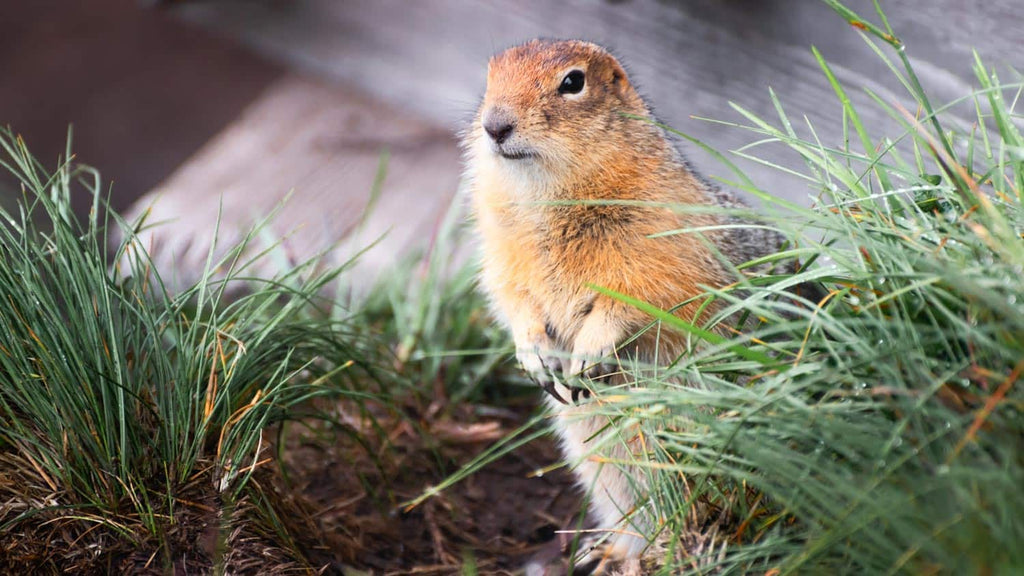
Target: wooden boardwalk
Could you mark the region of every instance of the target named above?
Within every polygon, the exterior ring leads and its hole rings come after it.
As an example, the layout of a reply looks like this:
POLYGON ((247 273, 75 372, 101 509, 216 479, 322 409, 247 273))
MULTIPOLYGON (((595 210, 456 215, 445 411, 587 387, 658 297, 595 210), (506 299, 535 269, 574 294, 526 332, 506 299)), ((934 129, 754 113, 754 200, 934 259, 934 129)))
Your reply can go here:
POLYGON ((340 264, 373 243, 349 276, 361 290, 410 248, 425 245, 443 217, 458 185, 458 151, 453 136, 441 128, 345 88, 294 75, 281 79, 245 110, 235 122, 207 144, 154 191, 137 202, 132 217, 149 210, 148 222, 155 223, 142 234, 142 241, 172 284, 193 283, 202 271, 212 243, 220 255, 243 239, 253 225, 275 215, 251 246, 257 252, 279 241, 281 248, 273 256, 259 259, 253 271, 265 277, 336 246, 327 262, 340 264), (365 211, 373 193, 378 193, 371 211, 365 211))
MULTIPOLYGON (((771 86, 805 135, 804 116, 825 144, 842 145, 841 108, 811 52, 811 44, 821 50, 877 135, 899 133, 861 88, 866 86, 886 100, 907 102, 897 80, 854 30, 823 4, 805 0, 588 2, 583 0, 463 2, 440 0, 296 0, 289 2, 186 2, 172 10, 177 16, 243 42, 309 77, 324 78, 338 86, 293 76, 281 81, 160 187, 142 205, 152 205, 154 218, 174 222, 154 230, 151 239, 158 262, 187 274, 195 271, 198 255, 205 255, 221 202, 223 237, 237 236, 293 190, 293 196, 276 221, 279 233, 297 229, 288 244, 298 259, 345 238, 350 247, 391 229, 387 242, 364 261, 367 272, 388 268, 403 251, 423 240, 456 189, 460 166, 453 134, 466 125, 484 88, 486 58, 497 49, 534 37, 580 37, 612 46, 663 120, 721 150, 735 150, 758 139, 755 134, 692 118, 740 119, 727 103, 733 101, 766 118, 776 117, 767 91, 771 86), (348 237, 372 186, 380 152, 389 149, 393 157, 377 211, 358 239, 348 237)), ((938 104, 966 95, 973 85, 971 47, 977 47, 991 66, 1024 68, 1024 11, 1018 0, 885 3, 891 24, 903 38, 923 83, 938 104)), ((788 199, 804 203, 816 192, 797 179, 753 162, 739 162, 762 186, 788 199)), ((800 159, 776 145, 757 148, 756 154, 781 165, 801 168, 800 159)), ((730 176, 707 155, 691 146, 684 148, 704 174, 730 176)), ((849 4, 877 22, 869 1, 859 0, 849 4)), ((961 115, 966 126, 970 108, 961 115)))

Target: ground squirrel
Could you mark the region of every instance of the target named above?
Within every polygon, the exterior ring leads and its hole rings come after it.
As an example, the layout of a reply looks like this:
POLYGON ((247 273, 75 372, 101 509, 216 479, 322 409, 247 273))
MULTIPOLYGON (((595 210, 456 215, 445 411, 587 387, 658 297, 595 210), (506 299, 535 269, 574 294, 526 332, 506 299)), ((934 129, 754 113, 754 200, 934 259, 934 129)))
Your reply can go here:
MULTIPOLYGON (((598 464, 585 456, 606 428, 607 419, 591 414, 585 386, 566 384, 607 374, 609 361, 626 356, 649 362, 669 362, 685 350, 684 335, 669 332, 651 333, 615 350, 652 318, 632 307, 595 292, 587 284, 603 286, 669 310, 703 291, 700 286, 720 287, 737 281, 721 256, 738 264, 778 249, 780 236, 763 228, 721 228, 704 233, 705 241, 690 233, 651 237, 669 230, 714 227, 735 222, 735 217, 698 210, 678 210, 682 206, 745 207, 736 198, 702 180, 690 169, 636 91, 618 60, 598 45, 580 41, 535 40, 498 53, 489 62, 486 94, 465 140, 466 170, 482 251, 481 283, 497 315, 512 332, 520 365, 545 389, 567 459, 575 465, 579 483, 591 493, 592 511, 603 528, 621 530, 610 538, 610 552, 620 557, 635 557, 646 545, 642 515, 635 515, 631 526, 621 526, 623 517, 636 507, 637 480, 626 469, 598 464)), ((676 311, 683 319, 693 319, 699 304, 684 305, 676 311)))

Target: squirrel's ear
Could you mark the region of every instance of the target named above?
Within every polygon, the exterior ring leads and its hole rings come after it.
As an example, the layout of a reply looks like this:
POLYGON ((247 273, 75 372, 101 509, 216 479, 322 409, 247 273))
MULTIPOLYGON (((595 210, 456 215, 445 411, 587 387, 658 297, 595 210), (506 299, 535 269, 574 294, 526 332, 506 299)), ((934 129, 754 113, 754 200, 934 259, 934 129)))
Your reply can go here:
POLYGON ((621 97, 627 97, 633 89, 624 69, 617 61, 613 60, 610 62, 611 74, 611 79, 610 84, 613 91, 621 97))

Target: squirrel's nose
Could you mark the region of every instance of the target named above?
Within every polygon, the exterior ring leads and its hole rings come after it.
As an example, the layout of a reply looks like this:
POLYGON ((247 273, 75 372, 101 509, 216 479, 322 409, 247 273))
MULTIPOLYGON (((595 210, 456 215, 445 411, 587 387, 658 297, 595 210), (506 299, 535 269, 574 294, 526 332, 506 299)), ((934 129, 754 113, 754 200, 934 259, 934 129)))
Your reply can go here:
POLYGON ((485 115, 483 119, 483 128, 496 144, 502 144, 513 132, 515 125, 511 115, 501 109, 491 109, 485 115))

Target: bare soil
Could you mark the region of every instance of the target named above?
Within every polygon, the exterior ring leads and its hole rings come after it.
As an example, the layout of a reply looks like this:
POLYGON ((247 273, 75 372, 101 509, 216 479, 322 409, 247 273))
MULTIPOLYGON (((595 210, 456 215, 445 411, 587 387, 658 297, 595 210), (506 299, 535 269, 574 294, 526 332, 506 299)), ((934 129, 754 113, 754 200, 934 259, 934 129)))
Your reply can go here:
POLYGON ((532 408, 526 405, 507 409, 468 405, 447 407, 448 413, 430 413, 438 407, 428 407, 423 417, 376 418, 377 432, 367 418, 356 419, 339 405, 336 419, 347 424, 366 444, 355 441, 356 435, 326 434, 324 428, 287 436, 284 463, 294 490, 307 499, 326 545, 334 557, 327 570, 345 573, 444 575, 463 573, 464 566, 473 565, 480 574, 513 574, 534 558, 560 556, 568 538, 557 531, 575 526, 580 510, 580 498, 569 472, 561 468, 539 475, 537 471, 558 462, 559 454, 550 439, 542 438, 521 447, 438 495, 411 509, 403 505, 428 490, 522 423, 532 408))

